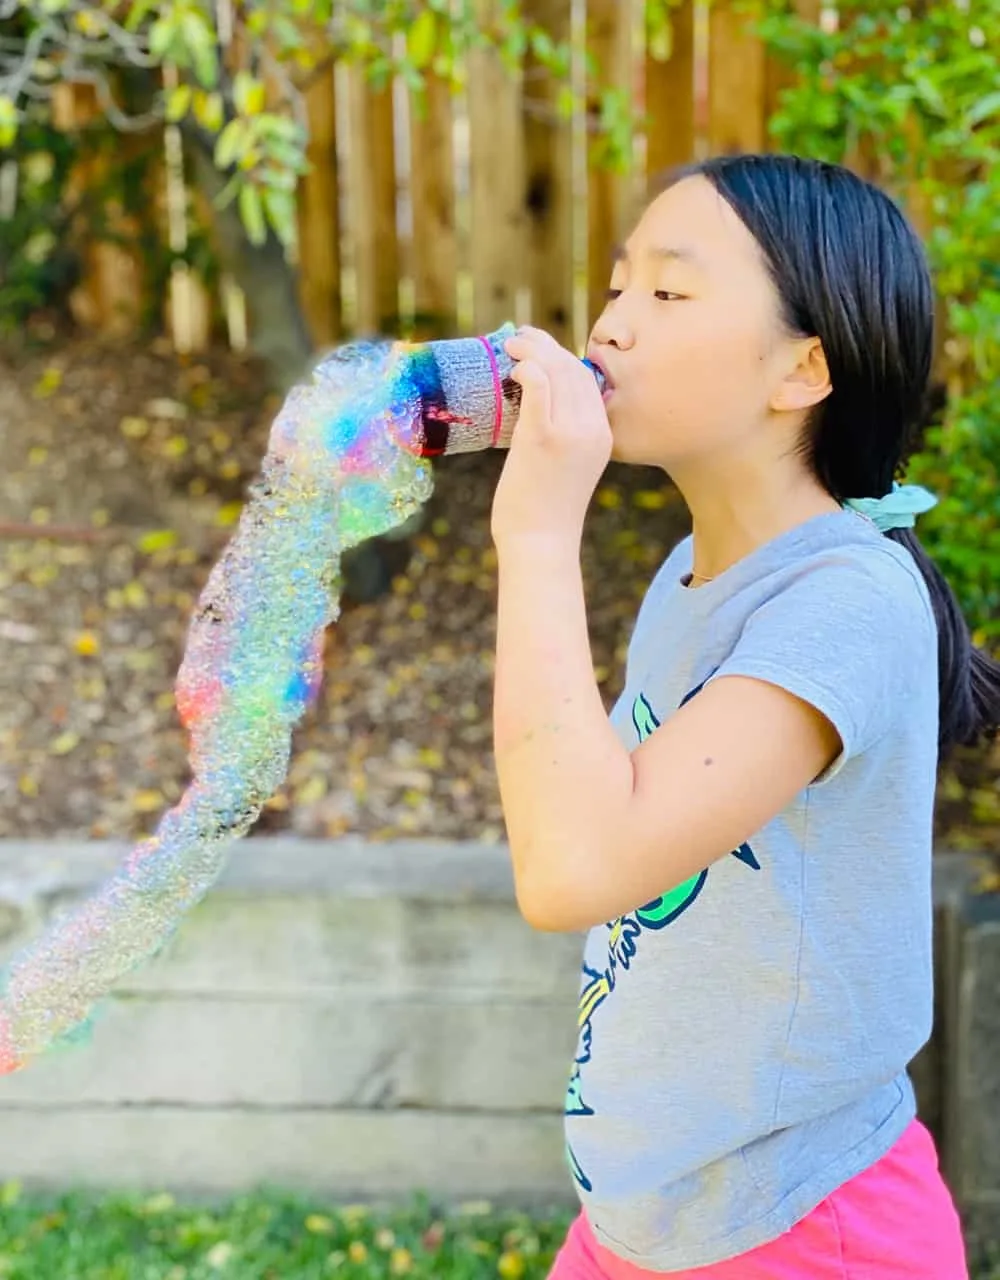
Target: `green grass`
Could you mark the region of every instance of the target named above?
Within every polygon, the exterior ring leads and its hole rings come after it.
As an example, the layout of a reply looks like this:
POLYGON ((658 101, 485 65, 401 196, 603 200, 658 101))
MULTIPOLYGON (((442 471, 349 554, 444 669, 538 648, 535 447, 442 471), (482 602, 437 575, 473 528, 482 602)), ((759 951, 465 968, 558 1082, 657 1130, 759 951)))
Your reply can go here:
POLYGON ((49 1197, 25 1196, 14 1183, 0 1187, 0 1279, 5 1280, 327 1280, 378 1280, 409 1276, 413 1280, 544 1280, 570 1220, 566 1212, 544 1217, 495 1210, 484 1204, 470 1204, 444 1215, 420 1200, 403 1209, 378 1211, 361 1206, 332 1206, 278 1193, 261 1193, 216 1204, 177 1204, 169 1195, 97 1197, 80 1193, 49 1197))
MULTIPOLYGON (((327 1280, 393 1280, 396 1276, 424 1280, 544 1280, 569 1223, 569 1213, 536 1216, 496 1210, 485 1204, 471 1204, 444 1214, 420 1200, 403 1209, 376 1210, 363 1206, 333 1206, 278 1193, 261 1193, 216 1204, 177 1204, 170 1195, 98 1197, 81 1193, 46 1197, 22 1195, 17 1183, 0 1184, 0 1280, 327 1280)), ((994 1265, 976 1273, 975 1280, 1000 1280, 1000 1254, 994 1265)))

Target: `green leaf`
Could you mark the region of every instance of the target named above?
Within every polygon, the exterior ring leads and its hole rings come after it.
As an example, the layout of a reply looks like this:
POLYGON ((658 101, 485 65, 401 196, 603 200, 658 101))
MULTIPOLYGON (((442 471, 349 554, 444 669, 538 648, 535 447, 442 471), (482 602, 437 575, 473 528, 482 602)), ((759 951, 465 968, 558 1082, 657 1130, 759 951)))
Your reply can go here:
POLYGON ((557 114, 564 119, 571 119, 576 109, 577 99, 572 87, 568 85, 562 85, 559 89, 556 101, 557 114))
POLYGON ((263 202, 268 220, 283 245, 288 245, 294 242, 297 229, 297 204, 294 194, 282 190, 266 189, 263 195, 263 202))
POLYGON ((217 92, 207 93, 199 90, 194 99, 194 113, 197 120, 208 130, 213 133, 217 133, 222 129, 225 117, 223 100, 221 94, 217 92))
POLYGON ((249 141, 249 131, 246 121, 239 118, 228 123, 217 140, 214 156, 215 163, 218 168, 224 170, 229 168, 246 148, 249 141))
POLYGON ((152 56, 161 60, 166 60, 168 54, 171 49, 178 34, 178 30, 175 24, 167 18, 160 18, 153 25, 150 32, 149 45, 152 56))
POLYGON ((122 23, 125 30, 133 34, 138 31, 144 21, 156 7, 156 0, 135 0, 122 23))
POLYGON ((988 94, 981 99, 966 113, 964 122, 966 127, 970 129, 974 128, 986 121, 991 116, 1000 114, 1000 90, 988 94))
POLYGON ((550 34, 542 29, 535 29, 530 34, 530 46, 532 54, 539 62, 546 63, 552 60, 555 50, 555 45, 550 34))
POLYGON ((238 205, 241 218, 251 243, 258 247, 263 245, 267 238, 267 228, 260 191, 252 182, 245 182, 239 191, 238 205))
POLYGON ((218 72, 214 33, 202 15, 194 10, 187 10, 181 16, 180 23, 182 34, 199 82, 206 88, 214 87, 218 79, 218 72))
POLYGON ((191 106, 193 90, 190 84, 183 83, 174 87, 168 94, 166 104, 166 117, 168 121, 177 122, 186 116, 191 106))
POLYGON ((437 42, 438 24, 437 15, 429 8, 424 8, 410 27, 407 37, 407 50, 410 62, 419 70, 424 70, 431 62, 434 56, 437 42))
POLYGON ((233 98, 237 109, 242 115, 253 116, 262 113, 266 100, 266 88, 262 82, 242 68, 235 76, 233 86, 233 98))

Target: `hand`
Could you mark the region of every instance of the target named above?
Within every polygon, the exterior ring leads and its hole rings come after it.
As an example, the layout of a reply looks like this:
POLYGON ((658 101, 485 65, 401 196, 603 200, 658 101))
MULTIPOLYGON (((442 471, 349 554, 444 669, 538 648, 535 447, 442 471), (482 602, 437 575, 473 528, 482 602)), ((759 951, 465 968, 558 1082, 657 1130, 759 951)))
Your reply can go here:
POLYGON ((497 545, 522 536, 579 540, 588 504, 612 454, 612 434, 597 382, 586 366, 545 331, 525 326, 504 344, 509 355, 517 362, 511 375, 522 387, 521 406, 509 453, 493 501, 491 531, 497 545))

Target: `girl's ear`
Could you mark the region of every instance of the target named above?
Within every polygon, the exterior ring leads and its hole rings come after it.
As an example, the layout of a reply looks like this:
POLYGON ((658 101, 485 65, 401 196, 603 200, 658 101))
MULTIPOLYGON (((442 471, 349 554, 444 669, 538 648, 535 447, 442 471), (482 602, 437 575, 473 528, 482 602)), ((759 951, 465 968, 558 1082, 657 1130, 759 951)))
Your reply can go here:
POLYGON ((826 356, 819 337, 811 337, 792 342, 788 371, 775 390, 770 402, 770 408, 777 412, 802 411, 811 408, 829 396, 833 390, 826 356))

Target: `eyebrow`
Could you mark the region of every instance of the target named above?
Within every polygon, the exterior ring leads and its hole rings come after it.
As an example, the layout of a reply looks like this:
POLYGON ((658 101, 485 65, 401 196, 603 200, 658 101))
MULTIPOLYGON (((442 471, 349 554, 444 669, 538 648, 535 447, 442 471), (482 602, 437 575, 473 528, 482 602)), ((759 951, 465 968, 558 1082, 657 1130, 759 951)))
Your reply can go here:
MULTIPOLYGON (((644 251, 644 256, 663 261, 681 261, 702 269, 703 264, 701 259, 694 249, 682 246, 653 246, 644 251)), ((612 262, 630 262, 626 244, 618 244, 613 248, 612 262)))

